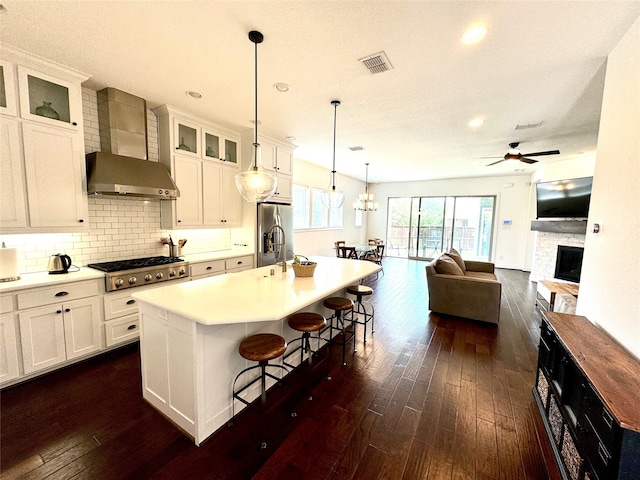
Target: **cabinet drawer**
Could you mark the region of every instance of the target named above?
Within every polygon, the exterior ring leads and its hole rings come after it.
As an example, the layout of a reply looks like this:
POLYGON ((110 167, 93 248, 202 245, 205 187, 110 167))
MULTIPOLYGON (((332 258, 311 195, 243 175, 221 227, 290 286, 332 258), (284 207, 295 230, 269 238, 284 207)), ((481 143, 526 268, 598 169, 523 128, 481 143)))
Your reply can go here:
POLYGON ((253 268, 253 255, 245 255, 247 256, 237 257, 225 260, 225 268, 227 271, 245 269, 249 268, 253 268))
POLYGON ((13 309, 13 295, 11 294, 2 294, 4 295, 0 295, 0 313, 7 313, 12 311, 13 309))
POLYGON ((583 419, 580 424, 581 430, 583 434, 581 442, 585 452, 585 456, 589 459, 594 471, 600 479, 604 479, 615 478, 615 464, 610 453, 611 450, 605 446, 594 430, 592 423, 587 419, 583 419))
POLYGON ((225 267, 225 260, 217 260, 215 261, 198 263, 194 264, 190 264, 190 277, 196 277, 202 275, 209 275, 217 273, 224 273, 225 267))
POLYGON ((104 306, 105 320, 109 320, 131 314, 136 314, 138 311, 138 302, 130 296, 132 292, 125 292, 127 293, 109 294, 104 296, 104 306))
POLYGON ((40 288, 17 294, 18 310, 58 303, 67 302, 71 300, 98 295, 102 289, 99 280, 94 281, 89 281, 72 283, 49 287, 40 288))
POLYGON ((139 316, 136 314, 132 314, 113 321, 105 322, 105 333, 106 345, 108 347, 138 338, 140 329, 139 324, 139 316))
POLYGON ((611 414, 594 391, 591 385, 586 385, 581 407, 581 413, 583 418, 587 419, 589 423, 599 438, 609 451, 612 451, 615 444, 615 435, 617 430, 617 426, 616 422, 611 414))

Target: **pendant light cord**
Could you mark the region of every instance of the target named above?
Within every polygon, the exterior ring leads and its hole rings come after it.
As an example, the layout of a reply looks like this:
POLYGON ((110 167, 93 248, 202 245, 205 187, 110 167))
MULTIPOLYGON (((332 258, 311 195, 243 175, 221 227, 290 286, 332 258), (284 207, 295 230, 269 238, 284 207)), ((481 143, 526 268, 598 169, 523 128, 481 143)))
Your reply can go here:
MULTIPOLYGON (((257 52, 257 43, 254 43, 255 52, 254 57, 254 96, 255 100, 254 109, 254 117, 255 121, 254 128, 254 149, 257 149, 258 139, 258 75, 257 71, 258 67, 257 52)), ((254 168, 257 168, 257 153, 254 157, 254 168)))
POLYGON ((332 103, 334 107, 334 111, 333 140, 333 158, 332 181, 332 190, 335 190, 335 172, 336 174, 335 165, 335 160, 336 138, 336 125, 337 111, 337 107, 341 103, 335 99, 332 103))

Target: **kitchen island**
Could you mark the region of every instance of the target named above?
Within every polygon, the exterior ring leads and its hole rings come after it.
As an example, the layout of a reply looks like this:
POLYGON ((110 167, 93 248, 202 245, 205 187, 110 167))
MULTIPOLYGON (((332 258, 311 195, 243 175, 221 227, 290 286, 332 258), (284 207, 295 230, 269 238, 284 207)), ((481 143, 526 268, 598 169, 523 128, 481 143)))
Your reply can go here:
MULTIPOLYGON (((330 257, 311 257, 317 266, 313 277, 296 277, 290 264, 286 273, 278 266, 270 266, 157 288, 131 295, 139 301, 140 323, 140 341, 143 397, 194 440, 197 446, 231 418, 232 384, 234 377, 250 364, 238 354, 238 345, 245 337, 258 333, 273 333, 282 335, 288 342, 300 334, 288 328, 286 317, 298 311, 313 311, 326 315, 330 314, 322 305, 322 301, 333 294, 344 295, 345 288, 380 270, 380 266, 371 262, 330 257)), ((260 394, 257 387, 246 392, 249 402, 260 394)), ((236 413, 242 409, 243 404, 236 402, 236 413)))

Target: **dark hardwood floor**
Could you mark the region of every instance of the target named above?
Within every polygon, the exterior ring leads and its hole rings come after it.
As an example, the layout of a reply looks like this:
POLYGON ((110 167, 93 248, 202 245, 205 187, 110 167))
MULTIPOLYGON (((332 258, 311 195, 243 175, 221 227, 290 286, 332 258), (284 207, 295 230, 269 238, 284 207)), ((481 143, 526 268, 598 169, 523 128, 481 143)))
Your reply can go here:
POLYGON ((289 386, 277 386, 269 392, 267 416, 257 407, 241 413, 232 427, 224 427, 198 447, 142 400, 138 344, 134 344, 1 392, 1 478, 106 479, 132 478, 265 479, 545 479, 549 477, 536 432, 537 415, 531 391, 534 381, 540 318, 534 307, 535 285, 528 281, 528 273, 506 270, 496 271, 504 286, 500 327, 429 313, 424 263, 387 257, 384 261, 385 274, 366 280, 375 290, 372 300, 376 309, 376 333, 363 345, 361 326, 356 356, 348 356, 348 367, 339 365, 340 348, 332 347, 330 361, 332 380, 323 379, 326 363, 316 360, 313 370, 300 370, 289 376, 289 386), (305 388, 313 387, 313 400, 309 401, 305 388), (261 440, 268 440, 267 450, 258 448, 261 440))

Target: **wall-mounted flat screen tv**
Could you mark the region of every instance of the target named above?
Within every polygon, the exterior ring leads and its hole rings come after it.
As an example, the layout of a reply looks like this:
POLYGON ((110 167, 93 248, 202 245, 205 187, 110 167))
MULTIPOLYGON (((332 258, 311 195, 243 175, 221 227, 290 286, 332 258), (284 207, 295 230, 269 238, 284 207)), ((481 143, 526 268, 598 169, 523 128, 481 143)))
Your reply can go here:
POLYGON ((583 177, 579 178, 538 183, 536 186, 537 200, 537 218, 587 218, 588 216, 591 194, 593 177, 583 177))

